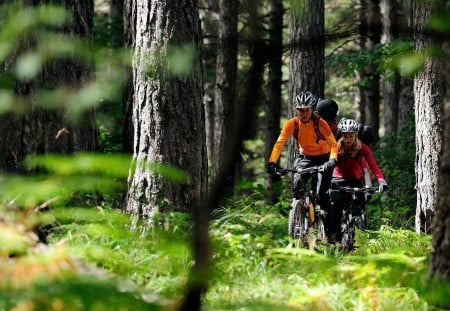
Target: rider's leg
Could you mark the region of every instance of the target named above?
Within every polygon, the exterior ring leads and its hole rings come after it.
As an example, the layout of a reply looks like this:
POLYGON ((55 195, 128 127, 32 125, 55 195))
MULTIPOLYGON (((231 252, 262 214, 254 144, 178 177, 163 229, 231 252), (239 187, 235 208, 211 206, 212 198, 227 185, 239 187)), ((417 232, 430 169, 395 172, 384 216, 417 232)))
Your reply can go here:
POLYGON ((342 220, 343 216, 344 198, 344 194, 338 189, 338 185, 342 184, 343 180, 334 178, 332 180, 330 189, 328 193, 331 205, 329 214, 331 225, 330 223, 332 234, 329 238, 329 242, 332 243, 336 242, 340 242, 342 238, 341 225, 342 220))
MULTIPOLYGON (((318 202, 322 210, 325 211, 324 224, 327 237, 332 238, 336 231, 335 226, 335 216, 333 212, 329 196, 329 191, 331 183, 332 175, 332 171, 325 172, 318 173, 318 179, 316 187, 319 198, 318 197, 318 202)), ((314 165, 321 165, 325 163, 329 158, 329 154, 317 157, 317 161, 314 165)))
MULTIPOLYGON (((294 198, 299 199, 302 195, 301 191, 303 188, 302 186, 306 184, 308 180, 309 176, 305 174, 301 175, 302 174, 295 173, 294 175, 294 179, 293 192, 294 198)), ((295 169, 302 168, 306 168, 312 166, 311 160, 305 157, 300 157, 302 158, 297 158, 294 163, 294 167, 295 169)))
POLYGON ((332 238, 336 235, 337 231, 336 225, 337 226, 336 220, 338 215, 335 215, 335 211, 332 207, 329 195, 329 190, 331 182, 332 172, 324 172, 319 175, 318 184, 319 204, 321 209, 325 211, 325 215, 324 222, 325 230, 327 237, 332 238))

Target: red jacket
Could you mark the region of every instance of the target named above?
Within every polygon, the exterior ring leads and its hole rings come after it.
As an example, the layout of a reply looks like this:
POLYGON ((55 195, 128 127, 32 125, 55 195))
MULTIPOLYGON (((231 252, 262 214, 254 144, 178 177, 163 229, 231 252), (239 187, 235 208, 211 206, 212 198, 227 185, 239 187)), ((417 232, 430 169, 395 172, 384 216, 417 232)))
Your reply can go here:
POLYGON ((356 157, 352 158, 350 154, 346 154, 342 155, 338 154, 337 164, 333 172, 333 177, 343 178, 344 179, 361 179, 363 176, 363 161, 365 160, 368 164, 369 168, 378 180, 384 179, 383 175, 377 164, 369 147, 365 144, 361 144, 361 149, 356 157))

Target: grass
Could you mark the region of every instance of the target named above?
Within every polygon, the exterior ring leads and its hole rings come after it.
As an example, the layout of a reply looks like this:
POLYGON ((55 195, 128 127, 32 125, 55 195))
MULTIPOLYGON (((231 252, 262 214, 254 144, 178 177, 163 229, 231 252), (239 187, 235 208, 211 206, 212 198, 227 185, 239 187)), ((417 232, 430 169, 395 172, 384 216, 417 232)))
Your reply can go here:
MULTIPOLYGON (((278 205, 270 206, 264 203, 263 195, 255 191, 252 195, 228 201, 222 209, 215 214, 210 226, 210 234, 213 246, 211 275, 208 290, 204 297, 205 310, 439 310, 449 307, 449 286, 431 282, 427 277, 428 259, 430 254, 431 237, 385 226, 375 230, 357 233, 358 248, 348 255, 332 245, 319 244, 315 250, 294 247, 293 241, 286 236, 287 218, 278 205)), ((0 281, 0 311, 16 307, 23 310, 56 310, 60 309, 83 310, 156 310, 174 308, 181 297, 192 263, 189 241, 190 225, 187 215, 173 213, 162 216, 161 221, 166 226, 144 231, 129 231, 130 217, 115 209, 105 207, 58 207, 45 212, 47 241, 50 246, 45 252, 37 252, 39 242, 32 246, 26 243, 14 257, 4 257, 0 274, 14 276, 14 282, 0 281), (30 271, 40 271, 35 278, 30 279, 30 271)), ((0 232, 1 239, 8 240, 7 231, 0 232)))

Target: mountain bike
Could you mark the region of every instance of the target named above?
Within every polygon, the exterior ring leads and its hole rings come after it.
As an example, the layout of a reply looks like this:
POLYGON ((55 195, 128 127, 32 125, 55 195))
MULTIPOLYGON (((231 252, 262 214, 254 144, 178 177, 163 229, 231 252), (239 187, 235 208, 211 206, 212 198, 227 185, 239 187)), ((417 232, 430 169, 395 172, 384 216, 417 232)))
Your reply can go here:
MULTIPOLYGON (((289 214, 288 225, 288 234, 297 242, 302 244, 302 245, 311 243, 313 239, 320 240, 325 240, 326 238, 323 217, 324 219, 324 212, 317 203, 318 201, 318 194, 316 190, 309 190, 306 183, 300 185, 299 193, 300 195, 299 199, 293 198, 289 214)), ((311 188, 315 189, 317 184, 317 176, 319 172, 323 171, 323 166, 313 166, 313 167, 294 169, 279 168, 282 176, 289 172, 301 174, 312 174, 311 179, 311 188)))
MULTIPOLYGON (((343 203, 342 206, 341 231, 341 243, 345 250, 350 251, 355 250, 355 236, 356 228, 362 231, 364 231, 366 227, 366 215, 365 211, 366 205, 365 195, 370 194, 371 195, 379 191, 378 187, 353 187, 337 185, 333 185, 331 192, 338 191, 344 196, 339 200, 343 203)), ((332 199, 337 196, 330 194, 332 201, 337 202, 332 199)))

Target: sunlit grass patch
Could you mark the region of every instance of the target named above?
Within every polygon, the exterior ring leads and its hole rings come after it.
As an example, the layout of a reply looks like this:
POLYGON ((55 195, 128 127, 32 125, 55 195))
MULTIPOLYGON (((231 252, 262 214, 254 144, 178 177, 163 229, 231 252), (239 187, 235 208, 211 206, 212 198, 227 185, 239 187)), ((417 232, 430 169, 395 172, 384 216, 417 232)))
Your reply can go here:
POLYGON ((182 231, 180 226, 172 226, 170 231, 154 228, 145 232, 130 230, 130 217, 114 210, 99 210, 95 208, 57 208, 49 212, 57 219, 50 238, 53 244, 63 240, 74 255, 83 258, 96 265, 118 276, 129 279, 138 285, 157 293, 163 293, 169 296, 176 296, 182 290, 192 263, 189 248, 189 242, 186 233, 182 231))

